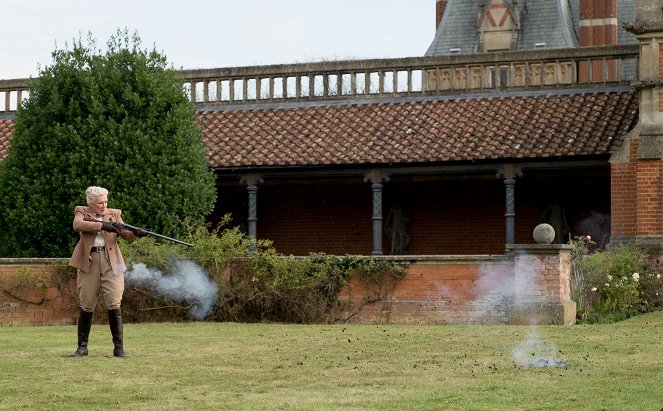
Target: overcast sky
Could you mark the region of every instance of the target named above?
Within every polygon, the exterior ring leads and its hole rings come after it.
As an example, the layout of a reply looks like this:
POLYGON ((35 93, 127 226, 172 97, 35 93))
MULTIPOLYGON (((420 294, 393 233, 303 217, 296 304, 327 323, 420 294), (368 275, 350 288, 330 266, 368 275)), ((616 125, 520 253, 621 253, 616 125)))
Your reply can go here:
POLYGON ((89 31, 101 48, 118 28, 138 33, 143 49, 157 48, 176 69, 208 68, 305 62, 329 60, 423 56, 435 36, 435 0, 0 0, 0 17, 3 39, 0 43, 0 79, 24 78, 38 75, 38 68, 53 64, 51 54, 56 48, 62 49, 75 38, 86 39, 89 31))

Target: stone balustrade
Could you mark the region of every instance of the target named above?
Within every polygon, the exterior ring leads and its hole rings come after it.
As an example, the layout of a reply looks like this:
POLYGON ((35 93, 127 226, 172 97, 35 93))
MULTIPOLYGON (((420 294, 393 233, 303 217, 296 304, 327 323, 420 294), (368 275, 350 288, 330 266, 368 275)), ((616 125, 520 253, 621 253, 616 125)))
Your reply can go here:
MULTIPOLYGON (((386 59, 329 61, 293 64, 186 70, 178 71, 185 80, 184 89, 193 103, 200 108, 228 105, 339 100, 371 99, 480 93, 526 89, 605 87, 610 84, 625 85, 638 80, 637 72, 639 51, 638 45, 623 45, 558 49, 550 49, 426 57, 386 59)), ((13 114, 22 100, 29 97, 25 79, 0 80, 0 114, 13 114)))
POLYGON ((5 114, 12 114, 16 112, 18 106, 20 106, 21 102, 29 96, 26 79, 11 79, 9 80, 0 80, 0 115, 5 114))

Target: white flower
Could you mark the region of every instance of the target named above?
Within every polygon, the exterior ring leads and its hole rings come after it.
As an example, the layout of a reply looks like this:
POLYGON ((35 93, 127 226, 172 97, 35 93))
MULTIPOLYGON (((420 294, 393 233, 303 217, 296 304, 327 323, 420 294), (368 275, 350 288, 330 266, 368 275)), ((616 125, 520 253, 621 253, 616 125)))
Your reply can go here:
POLYGON ((608 287, 611 285, 609 283, 605 283, 605 286, 608 287))
POLYGON ((597 291, 597 287, 595 287, 591 288, 592 293, 593 292, 596 292, 597 291))
POLYGON ((591 241, 591 236, 589 235, 587 235, 586 238, 587 241, 591 241))
POLYGON ((660 273, 656 275, 657 280, 658 279, 661 279, 661 274, 660 273))
POLYGON ((607 278, 608 281, 611 281, 612 280, 612 276, 610 275, 608 275, 607 278))
POLYGON ((637 273, 633 273, 632 277, 635 281, 639 281, 639 273, 635 272, 637 273))

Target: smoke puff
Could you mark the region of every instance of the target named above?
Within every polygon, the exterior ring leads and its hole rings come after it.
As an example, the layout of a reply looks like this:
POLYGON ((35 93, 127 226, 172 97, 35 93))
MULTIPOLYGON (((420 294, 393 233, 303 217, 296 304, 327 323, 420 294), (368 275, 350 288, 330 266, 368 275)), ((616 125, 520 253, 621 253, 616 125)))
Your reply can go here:
POLYGON ((126 281, 132 285, 147 286, 163 296, 176 302, 186 302, 191 304, 190 315, 198 320, 207 316, 211 311, 218 295, 218 285, 210 280, 204 270, 192 261, 176 261, 172 274, 165 275, 158 269, 147 268, 145 264, 141 263, 134 264, 131 270, 125 273, 126 281))
MULTIPOLYGON (((542 277, 545 267, 535 256, 528 258, 523 257, 524 264, 520 268, 521 274, 514 277, 482 267, 476 286, 478 295, 475 302, 479 302, 494 312, 502 314, 499 310, 499 305, 491 304, 502 299, 525 307, 530 300, 538 298, 539 292, 543 288, 542 277), (517 294, 519 301, 514 301, 517 294)), ((532 311, 530 318, 531 328, 526 339, 512 350, 512 358, 514 362, 522 366, 531 368, 554 367, 566 367, 566 360, 556 359, 557 351, 555 344, 546 342, 541 339, 536 329, 536 321, 532 311)))
POLYGON ((611 224, 610 219, 610 215, 591 210, 590 212, 590 216, 586 218, 577 224, 575 231, 579 234, 585 235, 589 234, 596 243, 603 245, 610 240, 610 230, 611 224))
POLYGON ((548 367, 562 367, 566 365, 565 361, 556 359, 557 350, 555 344, 543 342, 534 326, 529 331, 527 338, 512 350, 512 357, 513 361, 522 366, 535 368, 548 367))
POLYGON ((476 283, 477 293, 477 300, 488 300, 489 297, 505 298, 509 299, 514 297, 514 278, 501 272, 492 271, 483 266, 480 269, 479 277, 476 283))

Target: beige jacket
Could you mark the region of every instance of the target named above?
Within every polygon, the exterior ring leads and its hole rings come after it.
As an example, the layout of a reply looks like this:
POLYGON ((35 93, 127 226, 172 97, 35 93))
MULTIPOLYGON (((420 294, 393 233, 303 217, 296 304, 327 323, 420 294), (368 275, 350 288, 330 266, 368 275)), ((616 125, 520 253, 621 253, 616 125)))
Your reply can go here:
MULTIPOLYGON (((80 233, 80 239, 75 248, 72 256, 68 264, 84 272, 89 270, 91 258, 90 252, 95 240, 97 234, 100 230, 104 238, 107 252, 114 275, 123 274, 126 270, 126 266, 121 252, 117 243, 117 238, 118 234, 101 231, 102 223, 98 222, 85 221, 85 219, 94 219, 94 214, 88 206, 76 206, 73 224, 73 230, 80 233)), ((121 210, 107 208, 104 216, 102 217, 103 221, 110 221, 124 223, 121 217, 121 210)), ((136 238, 134 234, 128 230, 124 230, 119 235, 126 240, 132 240, 136 238)))

